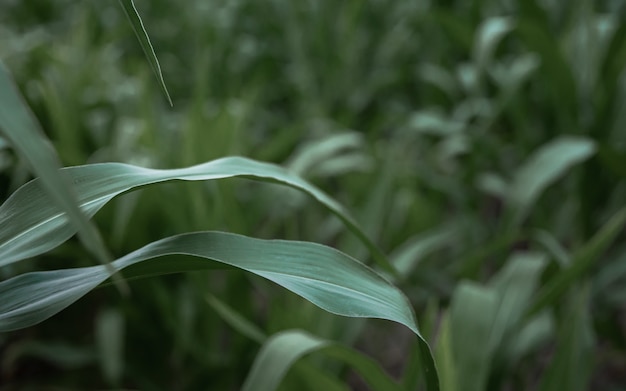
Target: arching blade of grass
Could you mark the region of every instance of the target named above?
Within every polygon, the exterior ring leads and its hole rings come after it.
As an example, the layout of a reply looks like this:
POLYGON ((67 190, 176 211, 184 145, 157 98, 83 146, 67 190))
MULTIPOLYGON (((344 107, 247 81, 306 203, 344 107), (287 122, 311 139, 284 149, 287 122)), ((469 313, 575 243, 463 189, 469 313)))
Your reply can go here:
MULTIPOLYGON (((418 336, 425 366, 426 381, 431 391, 439 389, 436 369, 428 345, 419 333, 411 306, 401 291, 371 269, 352 258, 330 247, 312 243, 278 240, 260 240, 234 234, 218 232, 198 232, 174 236, 151 243, 111 263, 118 270, 128 268, 128 276, 136 276, 204 269, 213 266, 212 260, 248 271, 272 281, 303 297, 328 312, 349 317, 376 318, 391 320, 405 325, 418 336), (175 254, 199 257, 179 264, 160 257, 175 254), (134 265, 141 267, 141 275, 132 270, 134 265)), ((0 282, 0 332, 23 328, 39 323, 64 309, 108 279, 110 274, 103 265, 91 267, 28 273, 0 282)))
POLYGON ((170 106, 174 106, 164 81, 161 68, 151 43, 140 16, 137 11, 135 6, 133 0, 119 0, 120 4, 124 10, 127 17, 139 41, 149 63, 158 81, 159 85, 169 102, 170 106))
MULTIPOLYGON (((23 159, 27 161, 33 171, 38 177, 46 191, 46 198, 49 206, 67 214, 69 220, 68 224, 74 232, 78 231, 79 237, 83 244, 94 253, 103 264, 108 264, 111 258, 96 228, 79 208, 76 194, 73 190, 67 175, 59 170, 61 166, 54 149, 41 130, 34 117, 21 97, 8 72, 0 61, 0 130, 23 159)), ((13 230, 12 224, 0 217, 0 231, 13 230)), ((27 204, 30 199, 21 199, 20 203, 27 204)), ((0 266, 4 263, 0 254, 0 266)))
MULTIPOLYGON (((78 202, 84 209, 87 215, 92 216, 111 199, 117 195, 137 187, 176 179, 192 181, 237 177, 246 177, 264 181, 280 183, 300 190, 312 196, 340 218, 368 247, 379 266, 393 273, 395 270, 373 242, 372 243, 343 206, 314 186, 279 166, 239 157, 227 157, 187 168, 164 170, 149 169, 120 163, 106 163, 65 168, 62 172, 73 181, 78 197, 78 202)), ((0 208, 0 267, 47 251, 62 243, 74 234, 75 230, 67 221, 61 209, 50 203, 38 180, 33 180, 17 190, 0 208)))
POLYGON ((317 352, 342 360, 350 365, 359 372, 371 387, 372 390, 397 391, 401 390, 398 384, 392 381, 379 365, 364 355, 354 350, 336 343, 318 338, 299 330, 290 330, 275 335, 266 342, 257 356, 250 372, 242 388, 243 391, 271 391, 276 389, 292 365, 296 363, 303 356, 317 352))

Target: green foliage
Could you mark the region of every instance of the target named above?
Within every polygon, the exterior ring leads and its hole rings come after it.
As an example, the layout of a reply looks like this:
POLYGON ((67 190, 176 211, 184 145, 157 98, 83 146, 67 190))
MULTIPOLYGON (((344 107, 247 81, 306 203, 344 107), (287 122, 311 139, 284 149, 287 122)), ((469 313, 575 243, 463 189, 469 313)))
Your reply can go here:
POLYGON ((622 389, 626 347, 622 312, 626 302, 625 171, 626 26, 624 2, 496 0, 431 2, 246 0, 111 2, 56 0, 0 3, 0 57, 15 79, 3 68, 0 92, 0 317, 0 383, 4 389, 101 388, 154 390, 247 389, 433 389, 439 379, 441 390, 622 389), (125 296, 108 281, 112 271, 90 258, 108 259, 131 291, 125 296), (333 313, 389 319, 406 324, 337 316, 333 313), (427 342, 432 346, 439 377, 435 375, 427 342))

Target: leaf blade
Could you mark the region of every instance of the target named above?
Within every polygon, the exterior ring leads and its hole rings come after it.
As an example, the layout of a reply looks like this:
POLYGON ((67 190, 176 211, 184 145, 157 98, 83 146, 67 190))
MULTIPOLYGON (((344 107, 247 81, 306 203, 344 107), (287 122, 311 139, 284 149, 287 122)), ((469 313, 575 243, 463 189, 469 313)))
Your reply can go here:
MULTIPOLYGON (((149 244, 111 263, 118 270, 142 263, 152 265, 145 274, 163 273, 190 270, 174 263, 160 264, 157 258, 169 255, 187 255, 219 262, 242 269, 270 280, 297 294, 328 312, 343 316, 387 319, 404 325, 414 332, 419 339, 420 349, 424 356, 426 381, 430 389, 438 390, 437 372, 427 343, 418 330, 412 308, 402 292, 370 268, 337 250, 320 244, 280 240, 262 240, 224 232, 198 232, 172 236, 149 244)), ((0 332, 9 331, 34 325, 61 311, 88 293, 109 278, 110 274, 103 265, 83 268, 26 273, 0 283, 0 332)), ((199 260, 195 267, 201 270, 207 262, 199 260)))
MULTIPOLYGON (((395 273, 395 269, 378 248, 359 227, 344 207, 326 194, 306 181, 277 165, 259 162, 241 157, 226 157, 198 165, 184 168, 167 170, 149 169, 121 163, 106 163, 72 167, 63 169, 72 180, 79 198, 79 202, 88 216, 92 216, 113 197, 138 187, 173 180, 191 181, 241 177, 283 184, 305 192, 329 209, 334 214, 367 246, 375 261, 385 270, 395 273)), ((0 207, 0 267, 17 261, 40 254, 55 247, 71 237, 75 231, 65 221, 61 210, 50 204, 37 181, 34 180, 21 187, 0 207)))
POLYGON ((132 27, 139 42, 150 65, 157 79, 159 86, 169 102, 170 106, 173 106, 173 104, 164 80, 159 62, 155 52, 141 18, 134 4, 133 0, 118 0, 123 9, 132 27))

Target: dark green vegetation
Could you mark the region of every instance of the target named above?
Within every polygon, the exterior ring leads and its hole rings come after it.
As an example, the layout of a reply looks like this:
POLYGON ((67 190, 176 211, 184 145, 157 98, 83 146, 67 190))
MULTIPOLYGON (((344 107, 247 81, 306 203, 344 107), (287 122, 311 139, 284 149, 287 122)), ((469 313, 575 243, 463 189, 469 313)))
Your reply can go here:
POLYGON ((429 356, 416 333, 413 311, 436 360, 441 390, 620 390, 626 382, 626 85, 626 11, 624 2, 560 1, 254 1, 141 1, 137 5, 159 59, 172 107, 124 12, 119 2, 50 0, 22 1, 0 1, 0 132, 0 384, 1 389, 121 389, 162 390, 232 389, 337 390, 356 389, 413 390, 425 387, 429 356), (48 147, 16 93, 20 92, 55 149, 48 147), (114 268, 123 268, 121 277, 94 290, 114 268), (85 166, 57 172, 54 167, 123 162, 85 166), (78 210, 78 204, 93 218, 91 225, 78 210), (17 190, 35 175, 42 179, 17 190))

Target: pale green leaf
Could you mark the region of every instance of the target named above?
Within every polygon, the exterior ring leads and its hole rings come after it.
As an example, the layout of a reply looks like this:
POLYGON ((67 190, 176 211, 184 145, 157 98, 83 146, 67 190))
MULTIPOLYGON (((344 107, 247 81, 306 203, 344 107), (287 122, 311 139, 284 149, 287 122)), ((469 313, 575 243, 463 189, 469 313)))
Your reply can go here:
POLYGON ((497 316, 498 302, 498 297, 495 290, 481 287, 475 284, 464 282, 457 287, 453 296, 450 308, 450 328, 451 346, 455 372, 457 389, 467 391, 481 391, 486 388, 493 352, 489 345, 490 343, 492 326, 497 316))
MULTIPOLYGON (((428 345, 419 333, 411 306, 401 291, 371 269, 350 257, 330 247, 312 243, 278 240, 261 240, 234 234, 218 232, 198 232, 174 236, 151 243, 111 263, 118 270, 129 268, 128 276, 150 275, 208 268, 211 260, 242 269, 270 280, 299 295, 328 312, 349 317, 376 318, 391 320, 405 325, 418 336, 425 368, 426 381, 431 390, 439 389, 435 366, 428 345), (185 262, 175 262, 162 256, 179 254, 197 257, 185 262), (132 266, 142 266, 140 275, 132 266)), ((103 265, 83 268, 26 273, 0 283, 0 333, 34 325, 50 317, 64 309, 108 279, 111 275, 103 265)))
POLYGON ((122 313, 116 309, 105 309, 96 317, 95 333, 99 356, 101 369, 106 380, 112 385, 119 385, 123 373, 124 361, 124 318, 122 313))
MULTIPOLYGON (((244 177, 283 184, 300 190, 312 196, 340 218, 368 247, 377 263, 386 270, 393 272, 393 268, 376 246, 359 227, 344 207, 320 190, 294 174, 276 165, 263 163, 240 157, 227 157, 191 167, 168 170, 149 169, 120 163, 106 163, 73 167, 62 169, 64 175, 71 179, 78 194, 78 201, 87 215, 92 216, 110 200, 117 195, 138 187, 171 180, 199 181, 233 177, 244 177)), ((33 180, 17 190, 0 208, 0 266, 2 266, 43 253, 61 244, 75 233, 75 229, 68 223, 61 209, 49 201, 48 197, 42 190, 39 180, 33 180)))
POLYGON ((316 352, 320 352, 344 361, 356 369, 359 373, 374 390, 392 391, 400 389, 399 385, 392 381, 378 365, 366 356, 345 346, 315 337, 302 331, 292 330, 276 334, 265 343, 257 357, 249 374, 242 388, 243 391, 271 391, 276 389, 292 365, 304 356, 316 352))
POLYGON ((478 67, 484 69, 490 62, 493 56, 493 54, 498 44, 514 27, 513 20, 505 17, 493 17, 484 21, 479 28, 476 39, 474 50, 474 58, 478 67))

